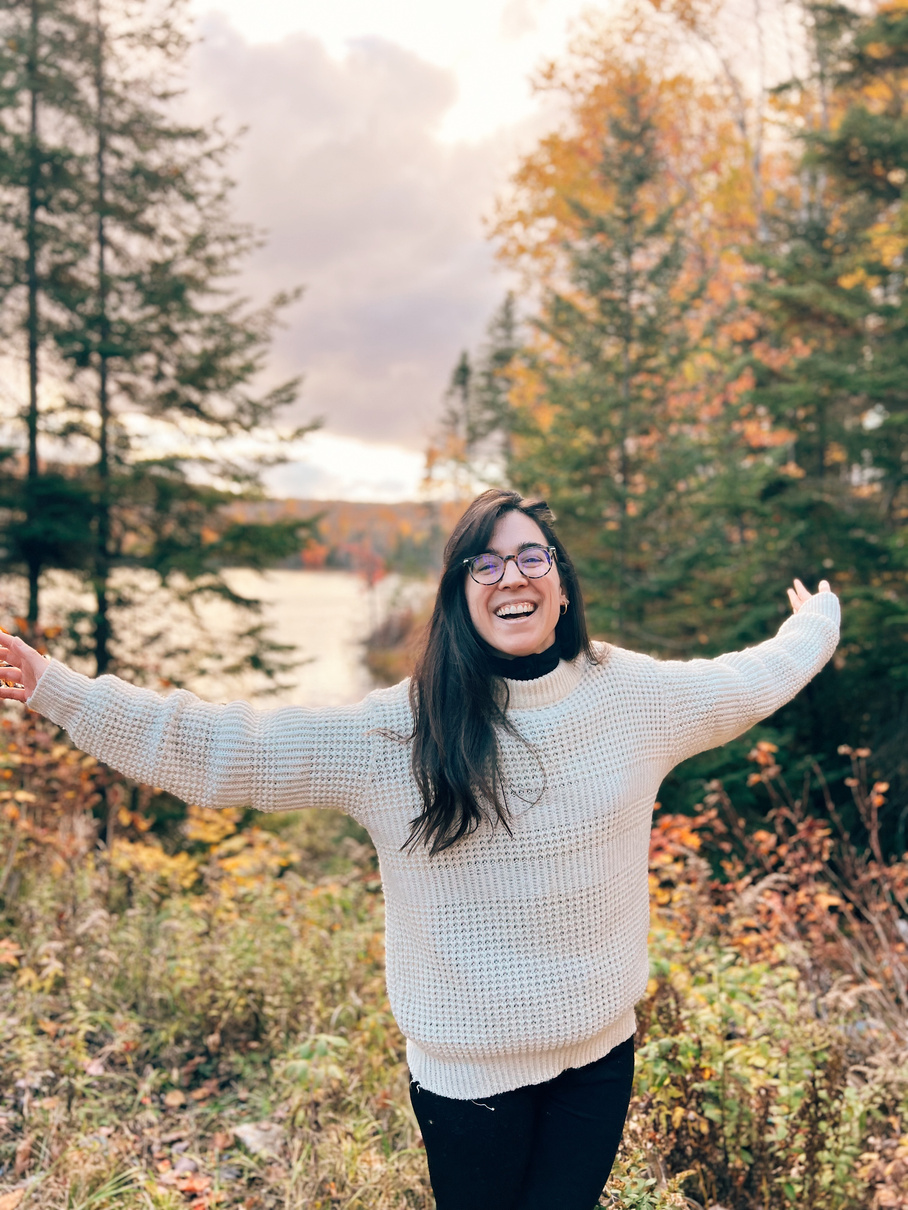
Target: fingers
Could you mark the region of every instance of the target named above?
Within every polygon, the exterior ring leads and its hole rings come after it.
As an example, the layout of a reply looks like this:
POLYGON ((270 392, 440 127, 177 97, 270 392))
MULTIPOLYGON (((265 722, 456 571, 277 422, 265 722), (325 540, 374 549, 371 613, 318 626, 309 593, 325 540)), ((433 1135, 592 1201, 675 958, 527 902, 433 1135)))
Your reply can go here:
POLYGON ((0 700, 27 701, 36 688, 38 681, 48 665, 44 657, 20 638, 0 630, 0 700))
MULTIPOLYGON (((788 596, 793 612, 797 612, 804 603, 812 596, 803 583, 799 578, 795 578, 793 582, 795 587, 787 589, 788 596)), ((824 579, 819 582, 817 591, 820 593, 828 593, 832 591, 828 580, 824 579)))

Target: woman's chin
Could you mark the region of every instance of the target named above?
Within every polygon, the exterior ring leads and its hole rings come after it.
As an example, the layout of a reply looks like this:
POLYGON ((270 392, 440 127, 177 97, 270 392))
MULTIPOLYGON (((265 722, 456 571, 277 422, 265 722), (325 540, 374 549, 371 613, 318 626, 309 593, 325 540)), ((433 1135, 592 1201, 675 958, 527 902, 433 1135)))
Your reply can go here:
POLYGON ((496 635, 494 640, 491 644, 498 653, 506 658, 517 658, 540 653, 549 647, 554 640, 554 636, 515 635, 496 635))

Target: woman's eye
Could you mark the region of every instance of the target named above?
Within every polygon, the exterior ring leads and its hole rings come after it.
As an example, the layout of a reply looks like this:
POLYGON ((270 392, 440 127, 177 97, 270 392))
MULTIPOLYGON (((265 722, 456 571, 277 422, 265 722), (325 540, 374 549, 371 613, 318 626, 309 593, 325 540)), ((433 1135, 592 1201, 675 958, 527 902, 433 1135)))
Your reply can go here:
POLYGON ((521 559, 522 565, 532 568, 537 568, 545 562, 545 558, 541 551, 528 551, 523 553, 521 559))
POLYGON ((496 569, 496 562, 494 558, 490 557, 479 557, 474 562, 474 569, 478 574, 489 573, 496 569))

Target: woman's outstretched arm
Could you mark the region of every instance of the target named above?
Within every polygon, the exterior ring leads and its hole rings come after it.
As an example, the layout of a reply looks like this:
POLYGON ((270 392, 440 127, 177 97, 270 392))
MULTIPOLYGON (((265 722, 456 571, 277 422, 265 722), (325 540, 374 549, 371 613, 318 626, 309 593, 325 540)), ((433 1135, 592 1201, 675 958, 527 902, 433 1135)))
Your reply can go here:
POLYGON ((672 767, 686 758, 733 739, 792 699, 830 659, 838 643, 840 613, 839 602, 826 581, 821 581, 817 594, 810 594, 799 579, 787 592, 795 615, 786 620, 773 638, 743 651, 725 654, 716 658, 685 661, 666 661, 662 664, 672 767))
POLYGON ((165 696, 129 685, 113 675, 90 679, 55 661, 48 661, 19 638, 0 633, 0 658, 9 666, 1 670, 0 699, 22 701, 68 731, 78 747, 135 780, 166 790, 191 803, 210 807, 251 806, 263 810, 283 810, 306 806, 336 807, 355 815, 366 786, 371 760, 369 699, 355 706, 310 710, 292 706, 260 713, 241 700, 224 705, 209 704, 183 689, 165 696))

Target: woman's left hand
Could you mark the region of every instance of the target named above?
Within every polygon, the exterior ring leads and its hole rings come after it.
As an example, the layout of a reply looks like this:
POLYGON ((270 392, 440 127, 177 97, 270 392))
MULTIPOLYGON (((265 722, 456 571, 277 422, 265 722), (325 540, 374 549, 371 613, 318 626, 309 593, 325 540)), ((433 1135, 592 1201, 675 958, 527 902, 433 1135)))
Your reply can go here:
MULTIPOLYGON (((804 585, 799 579, 795 578, 794 583, 794 587, 787 590, 789 599, 794 613, 796 613, 806 601, 810 599, 811 595, 804 585)), ((828 581, 824 579, 820 581, 818 588, 818 593, 830 592, 831 589, 828 581)))

